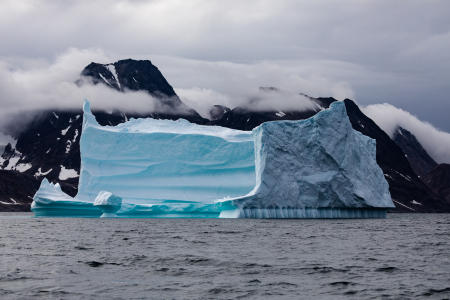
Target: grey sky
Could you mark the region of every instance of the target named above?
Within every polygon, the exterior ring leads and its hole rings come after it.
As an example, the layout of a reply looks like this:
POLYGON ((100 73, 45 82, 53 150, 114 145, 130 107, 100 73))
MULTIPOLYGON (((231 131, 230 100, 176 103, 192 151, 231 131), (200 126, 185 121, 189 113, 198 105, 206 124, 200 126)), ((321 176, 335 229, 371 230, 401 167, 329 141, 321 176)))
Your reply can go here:
MULTIPOLYGON (((45 75, 44 71, 56 65, 61 56, 85 51, 84 61, 79 59, 71 70, 77 70, 91 60, 134 57, 151 59, 161 70, 183 98, 211 99, 210 94, 231 104, 260 85, 278 85, 319 96, 353 97, 360 104, 387 102, 410 112, 444 130, 450 131, 449 113, 450 109, 450 1, 394 1, 388 0, 360 1, 215 1, 207 0, 121 1, 46 1, 4 0, 0 6, 0 60, 4 72, 22 70, 33 73, 36 68, 45 75)), ((15 105, 0 95, 2 105, 15 105)))

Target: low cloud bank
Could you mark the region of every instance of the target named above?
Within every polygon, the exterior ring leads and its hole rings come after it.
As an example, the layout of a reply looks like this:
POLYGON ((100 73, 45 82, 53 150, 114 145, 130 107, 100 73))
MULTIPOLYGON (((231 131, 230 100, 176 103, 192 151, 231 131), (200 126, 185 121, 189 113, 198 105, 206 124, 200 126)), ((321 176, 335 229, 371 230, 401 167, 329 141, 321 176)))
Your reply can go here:
MULTIPOLYGON (((339 98, 352 97, 353 91, 347 83, 317 75, 307 77, 299 74, 298 69, 285 62, 258 62, 246 64, 242 63, 202 61, 175 57, 155 56, 132 55, 137 59, 151 59, 173 86, 183 102, 206 117, 211 106, 219 104, 233 108, 237 106, 246 106, 255 110, 280 109, 295 109, 299 110, 310 108, 313 104, 306 98, 296 93, 303 92, 312 95, 331 95, 339 98), (262 92, 258 87, 272 85, 279 87, 283 91, 273 92, 262 92)), ((97 85, 86 84, 79 86, 75 84, 83 68, 91 62, 109 63, 125 57, 106 53, 99 49, 84 49, 70 48, 51 61, 39 59, 28 59, 9 57, 0 57, 0 107, 0 129, 12 122, 21 127, 16 116, 20 115, 21 123, 26 122, 28 115, 35 111, 50 109, 81 109, 84 98, 90 100, 93 108, 109 111, 116 109, 128 112, 138 112, 165 111, 158 99, 154 99, 146 92, 130 92, 122 93, 101 84, 97 85)))
POLYGON ((340 100, 355 97, 355 93, 349 82, 342 79, 342 69, 357 71, 357 67, 348 63, 332 61, 299 60, 263 61, 249 63, 244 63, 221 61, 205 61, 175 57, 161 56, 155 55, 151 61, 158 66, 170 83, 174 85, 176 92, 185 103, 198 111, 203 115, 207 114, 207 109, 213 105, 218 104, 233 108, 239 106, 246 106, 257 111, 277 109, 282 110, 289 110, 294 109, 299 110, 311 108, 312 103, 305 97, 299 94, 303 93, 313 97, 330 96, 340 100), (262 91, 259 87, 276 87, 279 91, 262 91))
MULTIPOLYGON (((332 96, 338 99, 355 98, 354 91, 348 82, 341 80, 340 76, 341 70, 352 70, 355 74, 360 73, 358 66, 336 61, 267 61, 247 63, 196 60, 177 57, 132 55, 135 59, 150 59, 174 87, 183 102, 207 118, 211 106, 218 104, 233 108, 237 106, 246 106, 254 110, 300 110, 314 107, 313 103, 299 93, 304 93, 314 97, 323 96, 332 96), (279 90, 260 90, 261 86, 276 86, 279 90)), ((51 61, 6 57, 0 57, 0 131, 7 124, 15 124, 18 128, 36 111, 47 109, 81 109, 83 100, 87 98, 91 101, 93 109, 99 109, 110 111, 117 109, 123 111, 144 113, 162 109, 159 100, 152 98, 147 92, 130 92, 122 93, 100 84, 95 86, 88 84, 78 86, 74 83, 79 77, 81 71, 89 62, 109 63, 125 57, 106 53, 99 49, 84 49, 70 48, 51 61)), ((398 125, 412 132, 433 158, 439 162, 450 162, 450 134, 439 130, 405 111, 388 104, 368 105, 362 110, 392 137, 398 125)), ((0 144, 9 139, 0 136, 0 144)))
POLYGON ((230 108, 234 108, 238 106, 247 108, 252 111, 272 111, 276 110, 283 111, 288 111, 293 110, 300 111, 317 108, 317 105, 308 98, 298 93, 289 91, 257 89, 254 92, 243 95, 230 96, 211 89, 199 88, 192 88, 190 89, 176 89, 176 91, 181 97, 182 101, 200 113, 204 118, 209 118, 209 110, 214 105, 223 105, 230 108))
POLYGON ((399 126, 406 129, 414 134, 418 140, 429 154, 439 163, 450 163, 450 133, 439 130, 429 123, 418 119, 417 117, 406 111, 389 104, 385 103, 383 104, 376 104, 367 106, 362 108, 363 112, 374 121, 392 138, 399 126))
POLYGON ((38 61, 33 61, 20 65, 10 61, 0 61, 0 88, 2 92, 0 96, 0 104, 2 108, 0 114, 0 128, 12 122, 17 123, 17 115, 21 116, 22 122, 24 117, 36 111, 48 109, 81 109, 84 99, 89 99, 92 103, 93 108, 109 111, 116 109, 127 111, 145 112, 155 110, 155 100, 148 94, 144 92, 133 92, 121 93, 104 85, 96 85, 86 84, 79 86, 75 84, 83 67, 93 60, 106 61, 107 59, 101 51, 71 49, 51 63, 38 61))

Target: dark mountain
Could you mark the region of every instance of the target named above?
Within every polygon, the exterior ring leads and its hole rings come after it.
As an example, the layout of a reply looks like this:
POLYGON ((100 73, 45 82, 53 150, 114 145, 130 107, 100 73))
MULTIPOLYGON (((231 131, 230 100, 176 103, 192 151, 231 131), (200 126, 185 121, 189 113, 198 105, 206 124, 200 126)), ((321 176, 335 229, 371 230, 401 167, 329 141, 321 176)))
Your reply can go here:
MULTIPOLYGON (((156 113, 150 114, 156 118, 172 119, 182 117, 197 123, 207 122, 197 112, 183 103, 176 94, 173 88, 167 81, 157 67, 152 64, 149 60, 137 60, 128 59, 109 64, 101 64, 92 62, 81 71, 81 78, 76 82, 80 85, 87 83, 85 82, 96 84, 104 84, 109 87, 122 92, 129 91, 145 91, 158 100, 157 105, 156 113)), ((139 115, 142 117, 150 115, 145 115, 139 115)))
MULTIPOLYGON (((235 129, 244 130, 251 130, 264 122, 279 120, 300 120, 308 118, 314 115, 321 110, 328 108, 330 104, 336 100, 333 98, 314 98, 303 95, 303 96, 307 97, 316 104, 315 108, 304 110, 286 110, 282 111, 278 110, 272 110, 256 111, 250 106, 244 107, 240 106, 233 109, 224 109, 221 119, 217 118, 211 124, 235 129)), ((273 87, 260 87, 260 91, 271 92, 275 92, 278 90, 273 87)))
POLYGON ((101 64, 93 62, 91 63, 82 70, 81 75, 90 78, 94 84, 101 83, 105 84, 119 91, 123 91, 126 89, 136 91, 146 91, 151 95, 163 97, 174 97, 174 103, 181 103, 172 87, 163 76, 159 69, 148 60, 137 60, 127 59, 108 64, 101 64))
POLYGON ((438 165, 430 156, 418 141, 416 137, 412 133, 405 129, 400 126, 395 133, 393 139, 396 144, 402 149, 416 174, 422 177, 428 173, 434 168, 438 165))
POLYGON ((30 204, 32 200, 32 197, 39 186, 39 181, 33 176, 14 171, 0 170, 0 211, 30 211, 30 204))
POLYGON ((209 109, 209 119, 212 121, 216 121, 222 119, 224 115, 225 114, 231 111, 231 109, 225 106, 221 105, 215 105, 209 109))
POLYGON ((396 206, 396 211, 402 211, 409 212, 414 211, 429 212, 450 211, 450 207, 437 195, 429 188, 425 185, 412 169, 410 164, 404 153, 398 145, 382 130, 377 126, 375 122, 363 114, 357 105, 353 101, 346 99, 344 101, 346 105, 348 115, 354 129, 372 138, 376 139, 377 145, 377 162, 383 171, 386 179, 389 184, 391 196, 396 206))
POLYGON ((439 164, 423 177, 423 180, 432 190, 446 201, 447 205, 450 205, 450 164, 439 164))
MULTIPOLYGON (((81 132, 82 110, 68 111, 58 111, 43 111, 37 114, 32 122, 22 131, 14 136, 17 140, 15 147, 10 145, 5 148, 0 160, 0 192, 1 210, 29 209, 29 204, 42 179, 46 177, 53 182, 59 182, 65 192, 72 196, 76 194, 80 167, 79 139, 81 132)), ((161 111, 142 114, 132 114, 116 111, 109 113, 102 111, 93 111, 98 121, 101 125, 115 125, 125 121, 131 117, 149 117, 163 119, 173 119, 184 118, 194 123, 208 125, 218 125, 235 129, 250 130, 264 122, 276 120, 296 120, 311 117, 319 111, 328 108, 330 104, 336 100, 332 98, 308 98, 314 103, 313 108, 300 110, 275 110, 255 111, 250 104, 245 107, 237 107, 232 109, 219 105, 212 107, 210 111, 211 120, 205 119, 182 102, 157 68, 148 61, 124 60, 111 64, 90 63, 82 72, 77 84, 102 84, 122 92, 129 90, 148 92, 160 105, 161 111)), ((391 194, 397 207, 395 211, 415 211, 420 212, 449 211, 450 207, 433 189, 423 183, 414 171, 401 148, 369 118, 362 113, 354 102, 347 99, 345 102, 350 120, 354 129, 377 140, 377 161, 384 172, 390 187, 391 194)), ((260 88, 260 92, 275 93, 280 92, 275 87, 260 88)), ((421 149, 415 145, 414 149, 421 149)))
POLYGON ((286 112, 282 111, 252 111, 248 108, 241 107, 237 107, 224 113, 221 119, 215 120, 212 124, 235 129, 246 130, 251 130, 264 122, 278 120, 296 120, 305 119, 310 117, 316 114, 320 109, 316 110, 298 111, 290 111, 286 112))

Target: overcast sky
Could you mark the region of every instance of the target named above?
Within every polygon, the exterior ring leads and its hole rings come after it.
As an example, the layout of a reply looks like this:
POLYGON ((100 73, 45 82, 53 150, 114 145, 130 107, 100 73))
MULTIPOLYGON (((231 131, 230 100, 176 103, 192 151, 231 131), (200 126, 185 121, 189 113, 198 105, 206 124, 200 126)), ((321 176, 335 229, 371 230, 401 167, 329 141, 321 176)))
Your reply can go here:
POLYGON ((87 63, 94 61, 105 63, 122 58, 147 58, 157 65, 185 102, 204 101, 209 104, 218 101, 230 105, 263 85, 272 85, 317 96, 351 97, 363 105, 387 102, 407 111, 450 133, 450 1, 443 0, 397 1, 388 0, 320 1, 251 1, 175 0, 137 1, 88 1, 2 0, 0 7, 0 101, 4 110, 20 106, 19 101, 28 101, 36 106, 45 102, 44 98, 60 97, 67 92, 47 96, 54 80, 72 80, 87 63), (31 100, 36 92, 41 95, 31 100), (17 91, 23 87, 27 92, 17 91), (49 73, 48 79, 41 79, 49 73))

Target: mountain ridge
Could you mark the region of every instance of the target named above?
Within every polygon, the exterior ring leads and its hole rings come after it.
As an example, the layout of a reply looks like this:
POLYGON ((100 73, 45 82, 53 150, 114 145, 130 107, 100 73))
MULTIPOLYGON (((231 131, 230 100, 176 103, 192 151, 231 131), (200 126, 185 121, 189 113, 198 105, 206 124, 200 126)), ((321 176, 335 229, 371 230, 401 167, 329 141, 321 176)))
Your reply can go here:
MULTIPOLYGON (((111 113, 103 111, 93 111, 100 125, 116 125, 125 121, 132 117, 149 117, 159 119, 170 119, 185 118, 191 122, 203 125, 214 125, 243 130, 250 130, 264 122, 278 120, 294 120, 305 119, 328 107, 337 100, 333 98, 315 98, 302 94, 313 102, 313 108, 293 110, 275 110, 254 111, 248 106, 239 106, 231 109, 220 105, 212 106, 214 116, 209 120, 202 117, 194 110, 183 103, 157 67, 152 65, 150 61, 126 59, 110 64, 91 63, 82 70, 77 84, 103 84, 120 92, 132 91, 145 91, 167 108, 175 110, 174 114, 155 112, 143 114, 133 114, 116 111, 111 113), (181 107, 186 114, 181 114, 176 110, 181 107)), ((68 111, 52 110, 44 112, 18 135, 16 147, 11 146, 2 153, 1 170, 10 167, 6 172, 17 173, 10 176, 17 181, 33 178, 38 183, 45 177, 52 182, 59 182, 65 192, 72 196, 76 194, 80 164, 79 142, 82 118, 81 109, 68 111)), ((396 211, 412 212, 417 211, 427 212, 450 211, 450 206, 427 185, 423 183, 411 166, 402 149, 382 130, 369 118, 363 114, 355 102, 347 98, 344 102, 353 128, 368 136, 377 139, 377 161, 382 169, 389 184, 391 194, 397 206, 396 211)), ((29 205, 33 184, 26 197, 9 194, 0 188, 0 201, 12 202, 11 198, 18 202, 20 196, 24 206, 29 205)), ((271 87, 262 87, 261 92, 277 93, 278 89, 271 87)))

